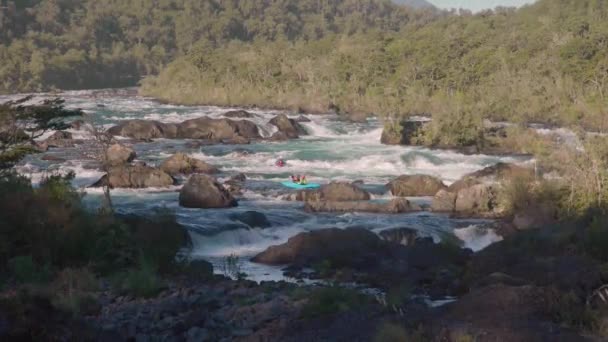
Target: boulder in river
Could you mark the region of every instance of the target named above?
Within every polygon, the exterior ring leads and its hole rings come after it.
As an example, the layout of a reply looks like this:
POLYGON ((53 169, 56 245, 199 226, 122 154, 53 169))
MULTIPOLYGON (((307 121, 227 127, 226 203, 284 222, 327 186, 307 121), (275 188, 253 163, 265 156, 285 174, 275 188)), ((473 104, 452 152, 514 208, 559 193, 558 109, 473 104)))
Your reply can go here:
POLYGON ((281 114, 271 119, 269 123, 277 127, 279 132, 285 134, 288 138, 293 139, 297 138, 301 135, 306 135, 307 133, 306 131, 296 120, 288 118, 285 114, 281 114))
POLYGON ((299 192, 296 198, 297 200, 306 201, 327 201, 332 202, 355 201, 366 201, 371 199, 371 195, 366 191, 350 183, 342 182, 332 182, 322 186, 320 189, 312 191, 303 191, 299 192))
POLYGON ((255 211, 247 211, 245 212, 231 215, 230 218, 234 221, 238 221, 243 223, 247 225, 252 228, 266 228, 271 227, 271 224, 267 217, 262 213, 255 211))
POLYGON ((161 170, 142 165, 126 165, 122 166, 116 166, 112 167, 108 170, 108 174, 105 175, 91 187, 99 187, 108 185, 112 188, 137 188, 160 187, 168 187, 175 184, 175 180, 168 174, 161 170))
POLYGON ((175 175, 182 174, 188 175, 193 173, 197 173, 214 174, 220 172, 216 167, 198 159, 192 158, 183 153, 177 153, 169 158, 164 160, 160 166, 160 169, 173 176, 175 175))
POLYGON ((452 192, 458 192, 459 190, 483 183, 494 183, 509 179, 516 177, 522 177, 532 179, 534 176, 534 170, 521 166, 513 164, 501 162, 485 168, 481 170, 470 173, 464 176, 459 180, 455 182, 448 187, 448 190, 452 192))
POLYGON ((116 166, 128 163, 134 160, 136 156, 136 154, 134 150, 126 146, 117 143, 109 146, 105 152, 106 162, 109 166, 116 166))
POLYGON ((394 214, 418 211, 422 209, 417 205, 412 203, 404 198, 399 198, 383 203, 367 201, 307 201, 305 205, 304 210, 308 212, 358 212, 377 213, 394 214))
POLYGON ((460 213, 471 214, 481 214, 493 212, 498 205, 497 200, 497 192, 494 186, 487 184, 478 184, 458 191, 455 203, 455 211, 460 213))
POLYGON ((121 136, 146 141, 161 138, 171 139, 176 138, 177 128, 175 124, 169 124, 148 120, 141 120, 126 120, 113 127, 108 130, 108 134, 115 136, 121 136))
POLYGON ((218 183, 216 179, 210 176, 201 174, 196 174, 191 176, 186 184, 181 189, 179 197, 179 204, 184 207, 191 208, 225 208, 237 206, 237 202, 233 197, 222 185, 218 183))
POLYGON ((229 118, 253 118, 256 116, 252 113, 248 112, 244 110, 236 110, 232 111, 229 111, 223 114, 224 117, 229 118))
POLYGON ((177 137, 181 139, 204 139, 219 142, 223 140, 229 140, 238 138, 253 139, 257 139, 261 138, 257 125, 251 121, 245 120, 215 119, 207 117, 196 118, 198 119, 187 120, 177 125, 177 137))
POLYGON ((448 190, 439 190, 435 195, 432 201, 431 208, 432 212, 447 212, 447 213, 455 211, 455 205, 457 193, 446 191, 448 190))
POLYGON ((270 247, 263 252, 255 256, 252 261, 259 263, 271 265, 284 265, 289 264, 304 265, 308 265, 330 259, 341 259, 350 258, 357 255, 371 255, 379 253, 384 245, 377 235, 365 229, 345 229, 345 230, 334 228, 302 233, 290 238, 285 244, 270 247))
POLYGON ((404 197, 427 196, 434 196, 439 191, 446 188, 446 187, 441 180, 435 177, 427 175, 403 175, 393 180, 386 185, 394 196, 404 197))

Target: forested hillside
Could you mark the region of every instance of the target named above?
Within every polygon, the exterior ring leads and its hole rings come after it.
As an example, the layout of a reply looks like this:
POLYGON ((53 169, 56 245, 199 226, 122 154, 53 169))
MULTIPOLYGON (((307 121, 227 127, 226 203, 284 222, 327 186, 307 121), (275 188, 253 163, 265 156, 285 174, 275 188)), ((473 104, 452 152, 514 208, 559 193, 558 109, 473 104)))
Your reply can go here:
POLYGON ((371 30, 395 32, 411 20, 411 11, 393 4, 388 0, 203 0, 128 0, 32 0, 8 1, 2 0, 0 10, 0 92, 38 91, 56 88, 69 89, 135 85, 143 75, 154 74, 175 57, 194 51, 203 51, 224 46, 229 42, 318 40, 330 34, 349 35, 365 33, 371 30))
POLYGON ((541 0, 534 5, 517 10, 505 9, 473 15, 451 15, 420 25, 405 26, 401 31, 376 32, 347 36, 334 34, 315 40, 291 42, 284 41, 231 44, 221 48, 199 48, 169 65, 159 77, 146 81, 145 93, 169 100, 187 103, 209 103, 289 107, 320 111, 337 108, 344 112, 357 112, 401 115, 427 113, 469 113, 494 119, 552 122, 562 124, 583 123, 596 129, 605 127, 608 85, 608 3, 596 0, 541 0))

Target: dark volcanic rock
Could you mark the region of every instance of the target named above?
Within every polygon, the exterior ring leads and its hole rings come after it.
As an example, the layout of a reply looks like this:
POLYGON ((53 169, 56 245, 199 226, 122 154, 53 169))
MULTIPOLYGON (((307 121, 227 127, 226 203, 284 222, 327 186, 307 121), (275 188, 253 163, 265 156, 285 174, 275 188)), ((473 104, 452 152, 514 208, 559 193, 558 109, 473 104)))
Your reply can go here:
POLYGON ((399 244, 406 246, 412 246, 418 238, 418 231, 414 229, 408 228, 397 228, 385 230, 380 232, 379 235, 383 240, 399 244))
POLYGON ((227 190, 212 177, 206 175, 198 174, 190 177, 188 181, 183 187, 180 192, 179 199, 179 204, 184 207, 191 208, 225 208, 237 206, 237 202, 227 190))
POLYGON ((182 153, 178 153, 165 160, 164 160, 160 166, 160 169, 171 175, 183 174, 188 175, 188 174, 197 173, 214 174, 220 172, 216 167, 205 162, 197 159, 192 158, 182 153))
POLYGON ((425 175, 402 175, 388 183, 387 186, 393 195, 402 197, 429 196, 434 196, 437 192, 446 188, 442 181, 433 176, 425 175))
POLYGON ((547 313, 546 299, 548 290, 532 286, 519 286, 494 285, 475 290, 454 303, 448 305, 445 311, 434 320, 434 324, 438 333, 437 340, 458 340, 490 341, 586 341, 583 337, 552 322, 547 313))
POLYGON ((271 223, 264 214, 259 212, 253 211, 247 211, 245 212, 231 215, 230 217, 232 220, 241 222, 247 225, 252 228, 266 228, 271 227, 271 223))
POLYGON ((269 124, 275 125, 281 133, 282 133, 286 136, 291 139, 297 138, 301 135, 306 135, 307 133, 305 129, 294 119, 289 119, 285 114, 281 114, 270 120, 269 124))
MULTIPOLYGON (((358 256, 373 255, 382 250, 383 244, 377 235, 367 230, 361 229, 324 229, 322 230, 299 234, 289 239, 288 242, 282 245, 269 247, 267 250, 255 256, 252 261, 259 263, 273 265, 284 265, 288 264, 309 265, 328 259, 334 260, 355 258, 358 256)), ((347 259, 343 262, 351 263, 347 259)))
POLYGON ((109 129, 108 132, 110 135, 128 137, 139 140, 148 140, 160 138, 164 138, 171 139, 176 138, 177 132, 177 127, 173 124, 167 124, 156 121, 140 120, 127 120, 109 129))

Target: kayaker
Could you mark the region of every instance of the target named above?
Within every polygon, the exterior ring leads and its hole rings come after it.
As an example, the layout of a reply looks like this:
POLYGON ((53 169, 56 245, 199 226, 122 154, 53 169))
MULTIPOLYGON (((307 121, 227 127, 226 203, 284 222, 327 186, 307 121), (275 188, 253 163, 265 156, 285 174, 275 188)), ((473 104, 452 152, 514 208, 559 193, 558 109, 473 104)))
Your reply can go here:
POLYGON ((278 159, 275 164, 276 166, 280 167, 284 167, 285 165, 285 161, 282 159, 278 159))
POLYGON ((307 185, 308 183, 305 175, 303 175, 300 177, 300 181, 299 184, 302 185, 307 185))
POLYGON ((291 179, 293 183, 300 184, 300 177, 296 175, 291 175, 291 179))

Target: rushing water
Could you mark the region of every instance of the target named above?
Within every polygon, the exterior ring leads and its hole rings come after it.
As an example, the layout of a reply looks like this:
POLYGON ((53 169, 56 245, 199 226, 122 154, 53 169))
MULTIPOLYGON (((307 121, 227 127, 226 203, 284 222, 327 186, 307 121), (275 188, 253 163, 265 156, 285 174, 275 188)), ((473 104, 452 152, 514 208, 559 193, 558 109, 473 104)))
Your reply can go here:
MULTIPOLYGON (((449 151, 436 151, 417 147, 385 146, 380 144, 381 124, 373 118, 366 123, 351 123, 340 121, 333 115, 309 115, 310 123, 303 123, 309 135, 298 140, 283 142, 262 142, 249 145, 221 145, 190 148, 182 140, 161 140, 134 145, 139 159, 153 165, 179 151, 214 164, 221 169, 220 181, 238 173, 245 173, 247 178, 244 195, 237 208, 204 210, 180 208, 177 202, 179 188, 134 190, 120 189, 112 190, 113 202, 119 212, 145 214, 158 207, 166 207, 174 210, 180 222, 190 229, 193 242, 193 257, 206 258, 217 264, 226 256, 235 254, 241 257, 243 270, 256 280, 280 278, 280 269, 250 263, 246 260, 269 246, 279 244, 301 232, 330 227, 361 227, 378 232, 389 228, 410 227, 437 240, 451 238, 462 240, 463 246, 477 250, 500 239, 493 231, 485 228, 487 222, 478 220, 455 220, 443 215, 425 212, 412 214, 386 215, 354 213, 344 214, 309 214, 302 210, 302 203, 283 201, 279 196, 290 192, 278 183, 293 173, 306 174, 310 181, 325 183, 334 180, 354 181, 360 179, 377 200, 386 200, 392 196, 383 187, 390 179, 403 174, 427 174, 439 177, 449 184, 465 174, 499 162, 524 162, 519 158, 478 155, 464 155, 449 151), (251 210, 264 213, 272 224, 271 229, 252 229, 229 218, 230 214, 251 210), (275 161, 279 158, 286 159, 287 165, 283 168, 275 167, 275 161)), ((109 127, 122 120, 133 119, 146 119, 164 122, 178 122, 203 116, 218 117, 230 109, 204 106, 191 107, 161 104, 152 100, 125 93, 100 93, 84 91, 62 93, 69 108, 82 108, 90 121, 100 126, 109 127)), ((85 188, 101 177, 102 173, 92 167, 85 146, 69 149, 54 149, 48 153, 68 160, 60 163, 41 160, 41 155, 28 157, 19 168, 20 172, 30 175, 35 182, 49 172, 65 172, 72 169, 77 175, 73 183, 87 193, 85 200, 92 206, 96 206, 101 195, 98 190, 85 188)), ((279 111, 251 110, 264 136, 270 135, 277 129, 267 123, 279 111)), ((76 138, 88 138, 87 131, 72 131, 76 138)), ((428 203, 428 197, 413 200, 428 203)))

